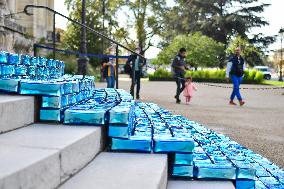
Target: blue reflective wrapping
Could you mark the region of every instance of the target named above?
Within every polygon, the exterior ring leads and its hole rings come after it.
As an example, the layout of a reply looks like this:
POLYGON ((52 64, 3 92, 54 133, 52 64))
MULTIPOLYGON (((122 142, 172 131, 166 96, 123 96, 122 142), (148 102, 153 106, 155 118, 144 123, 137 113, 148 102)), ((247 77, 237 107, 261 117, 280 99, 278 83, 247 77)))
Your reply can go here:
POLYGON ((61 121, 61 110, 59 109, 41 109, 40 112, 40 120, 45 121, 54 121, 58 122, 61 121))
POLYGON ((20 64, 20 55, 16 54, 14 54, 10 53, 9 55, 8 64, 16 65, 20 64))
POLYGON ((123 139, 113 138, 111 139, 112 141, 111 149, 114 150, 130 151, 139 152, 151 152, 151 138, 146 136, 144 137, 138 137, 132 136, 134 137, 130 137, 130 139, 123 139))
POLYGON ((193 154, 191 153, 175 153, 174 156, 174 164, 177 165, 193 165, 193 154))
POLYGON ((25 65, 19 65, 15 67, 15 75, 18 76, 23 76, 27 75, 27 69, 25 65))
POLYGON ((196 174, 196 178, 201 179, 212 179, 210 178, 219 179, 228 179, 232 180, 236 179, 236 169, 234 166, 226 164, 208 164, 210 163, 202 164, 196 164, 195 162, 196 174))
POLYGON ((194 175, 194 166, 190 165, 173 165, 172 176, 181 177, 191 177, 191 179, 194 175))
POLYGON ((194 147, 194 141, 193 139, 181 138, 175 138, 168 135, 169 136, 162 137, 164 136, 154 136, 154 152, 186 152, 188 153, 193 151, 194 147))
POLYGON ((129 132, 128 125, 109 125, 109 129, 108 134, 109 137, 120 138, 128 138, 129 136, 129 132))
POLYGON ((9 53, 4 51, 0 51, 0 64, 7 64, 8 63, 8 59, 9 53))
POLYGON ((20 94, 37 95, 43 95, 56 96, 60 96, 62 93, 62 83, 58 82, 59 83, 48 83, 28 81, 21 81, 20 84, 20 94))
POLYGON ((110 111, 110 123, 124 124, 128 124, 130 108, 132 107, 117 107, 119 108, 114 108, 111 110, 110 111))
POLYGON ((99 109, 81 110, 71 109, 67 109, 64 114, 64 123, 67 124, 79 124, 84 125, 82 124, 93 125, 104 125, 105 123, 105 116, 106 110, 104 109, 99 109))
POLYGON ((15 73, 15 66, 13 65, 4 65, 0 66, 2 67, 2 72, 1 74, 3 78, 12 79, 12 77, 15 73))
POLYGON ((43 96, 42 99, 42 107, 47 108, 59 108, 63 107, 61 105, 61 97, 49 97, 43 96))
POLYGON ((258 178, 265 186, 269 188, 274 188, 272 189, 282 187, 284 188, 284 187, 283 183, 281 183, 275 178, 271 176, 269 177, 260 177, 258 178))
POLYGON ((11 92, 15 93, 18 92, 19 88, 18 85, 19 87, 19 81, 21 80, 17 79, 0 79, 0 91, 11 92))
POLYGON ((241 180, 237 179, 236 182, 236 189, 255 189, 255 181, 253 180, 241 180))

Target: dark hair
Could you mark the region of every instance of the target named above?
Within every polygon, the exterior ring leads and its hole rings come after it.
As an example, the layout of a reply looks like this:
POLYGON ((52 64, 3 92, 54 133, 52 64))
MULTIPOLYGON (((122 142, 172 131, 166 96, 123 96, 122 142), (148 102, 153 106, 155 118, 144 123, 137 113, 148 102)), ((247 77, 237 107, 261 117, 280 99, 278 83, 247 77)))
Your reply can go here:
POLYGON ((182 48, 178 51, 181 53, 186 52, 186 49, 184 48, 182 48))
POLYGON ((108 63, 109 61, 109 57, 105 57, 102 59, 102 63, 108 63))

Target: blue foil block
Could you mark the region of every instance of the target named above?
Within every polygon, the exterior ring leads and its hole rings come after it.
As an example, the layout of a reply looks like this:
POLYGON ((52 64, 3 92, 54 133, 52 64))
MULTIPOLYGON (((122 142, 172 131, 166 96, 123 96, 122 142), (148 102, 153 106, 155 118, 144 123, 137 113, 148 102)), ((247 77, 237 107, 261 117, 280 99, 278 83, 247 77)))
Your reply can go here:
POLYGON ((174 164, 177 165, 193 165, 193 154, 191 153, 175 153, 174 156, 174 164))
POLYGON ((73 93, 77 93, 80 92, 79 87, 79 82, 77 81, 72 81, 72 91, 73 93))
POLYGON ((236 182, 236 189, 255 189, 255 181, 253 180, 237 179, 236 182))
POLYGON ((117 107, 116 109, 116 107, 111 110, 110 111, 110 123, 117 124, 128 124, 129 119, 130 107, 124 107, 126 108, 121 107, 117 107))
POLYGON ((9 56, 8 64, 16 65, 20 64, 20 55, 16 54, 14 54, 10 53, 9 56))
POLYGON ((27 74, 30 78, 34 78, 36 75, 36 66, 29 66, 27 70, 27 74))
POLYGON ((15 67, 15 75, 18 76, 26 76, 27 74, 27 69, 25 65, 19 65, 15 67))
POLYGON ((0 91, 9 92, 17 93, 19 89, 19 79, 0 79, 0 91))
POLYGON ((268 189, 262 182, 257 180, 256 182, 255 180, 255 189, 268 189))
POLYGON ((81 110, 71 109, 67 109, 64 114, 64 123, 67 124, 77 124, 96 125, 104 125, 105 123, 105 116, 106 110, 102 109, 97 109, 81 110))
POLYGON ((173 165, 172 170, 173 168, 172 172, 172 176, 177 177, 191 177, 191 179, 194 175, 194 166, 190 165, 173 165))
POLYGON ((21 55, 21 64, 25 65, 26 66, 30 66, 31 62, 31 57, 28 55, 21 55))
POLYGON ((8 63, 8 59, 9 53, 4 51, 0 51, 0 64, 7 64, 8 63))
POLYGON ((109 127, 108 135, 109 137, 120 138, 128 138, 129 136, 129 130, 128 125, 116 125, 110 124, 109 127))
POLYGON ((283 186, 276 178, 272 177, 260 177, 258 178, 266 187, 270 188, 274 188, 283 186))
POLYGON ((183 153, 181 152, 189 153, 193 151, 195 145, 194 144, 194 140, 192 139, 177 138, 173 137, 168 137, 154 136, 154 152, 158 153, 163 152, 172 152, 183 153))
POLYGON ((38 66, 40 61, 39 57, 32 57, 30 61, 30 65, 33 66, 38 66))
POLYGON ((37 95, 55 96, 61 96, 62 92, 62 83, 58 82, 59 83, 53 83, 35 82, 30 81, 32 82, 21 81, 20 84, 20 94, 37 95))
POLYGON ((236 168, 231 165, 220 165, 212 164, 196 165, 195 163, 196 173, 196 178, 201 179, 228 179, 232 180, 236 179, 236 168))
POLYGON ((131 138, 130 136, 130 139, 126 139, 112 138, 111 141, 112 141, 111 148, 113 150, 127 151, 142 152, 151 152, 151 138, 149 137, 143 137, 145 138, 139 137, 140 138, 133 137, 131 138))
POLYGON ((47 59, 43 57, 39 57, 39 62, 38 66, 43 67, 45 67, 47 64, 47 59))
POLYGON ((61 110, 59 109, 40 109, 40 120, 43 121, 49 121, 60 122, 61 120, 61 110))
POLYGON ((49 97, 43 96, 42 99, 42 107, 47 108, 58 108, 58 109, 62 108, 61 105, 61 97, 53 97, 47 96, 49 97))
POLYGON ((2 67, 2 77, 5 78, 11 78, 15 73, 15 66, 13 65, 4 65, 0 66, 2 67))
POLYGON ((72 82, 64 82, 63 86, 64 92, 64 94, 72 94, 72 82))
POLYGON ((248 163, 247 163, 244 161, 233 161, 233 163, 237 168, 237 179, 244 179, 255 180, 256 176, 256 169, 252 167, 252 165, 248 163))

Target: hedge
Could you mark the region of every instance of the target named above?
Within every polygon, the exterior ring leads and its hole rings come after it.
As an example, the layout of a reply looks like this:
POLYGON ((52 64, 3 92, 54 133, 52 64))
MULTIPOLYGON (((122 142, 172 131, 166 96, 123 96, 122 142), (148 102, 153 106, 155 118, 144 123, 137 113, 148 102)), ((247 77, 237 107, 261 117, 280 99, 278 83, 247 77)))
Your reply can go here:
MULTIPOLYGON (((226 71, 224 70, 199 70, 197 71, 187 71, 185 76, 192 76, 193 80, 196 82, 207 82, 222 83, 226 83, 226 71)), ((251 71, 246 70, 244 76, 243 82, 245 83, 254 84, 258 84, 262 83, 264 79, 264 75, 260 72, 255 70, 249 70, 251 71)), ((172 73, 164 69, 161 68, 157 70, 152 74, 149 74, 149 80, 152 81, 174 81, 174 79, 172 73)))

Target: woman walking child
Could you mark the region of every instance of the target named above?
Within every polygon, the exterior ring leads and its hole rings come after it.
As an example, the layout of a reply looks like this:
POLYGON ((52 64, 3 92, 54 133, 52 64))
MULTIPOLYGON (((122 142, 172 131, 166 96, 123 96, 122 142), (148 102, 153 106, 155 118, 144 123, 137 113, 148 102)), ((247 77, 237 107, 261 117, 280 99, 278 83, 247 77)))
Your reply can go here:
POLYGON ((189 104, 190 100, 191 101, 194 91, 197 91, 197 89, 193 82, 192 81, 192 77, 186 77, 185 80, 185 88, 183 92, 186 99, 186 104, 189 104))

